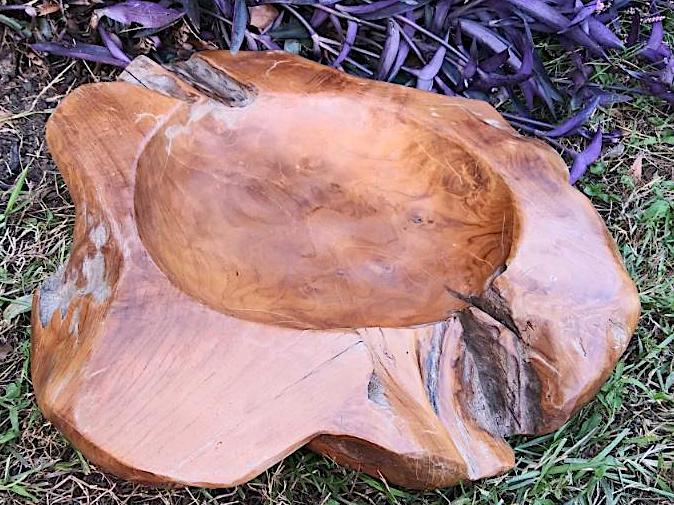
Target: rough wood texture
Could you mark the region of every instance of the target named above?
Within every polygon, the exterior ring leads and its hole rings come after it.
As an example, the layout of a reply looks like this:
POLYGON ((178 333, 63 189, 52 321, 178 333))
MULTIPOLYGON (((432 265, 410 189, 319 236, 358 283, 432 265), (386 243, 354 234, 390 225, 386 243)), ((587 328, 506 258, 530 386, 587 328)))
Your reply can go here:
POLYGON ((514 464, 513 453, 503 437, 514 434, 538 434, 554 430, 594 395, 627 345, 639 313, 638 297, 603 223, 588 201, 568 184, 565 163, 544 144, 518 135, 488 104, 357 79, 286 53, 205 52, 169 69, 138 58, 119 82, 88 85, 76 90, 62 102, 48 124, 48 143, 77 207, 74 246, 67 265, 34 294, 32 379, 42 412, 93 462, 122 477, 149 483, 230 486, 250 479, 304 444, 344 464, 403 486, 428 489, 505 472, 514 464))

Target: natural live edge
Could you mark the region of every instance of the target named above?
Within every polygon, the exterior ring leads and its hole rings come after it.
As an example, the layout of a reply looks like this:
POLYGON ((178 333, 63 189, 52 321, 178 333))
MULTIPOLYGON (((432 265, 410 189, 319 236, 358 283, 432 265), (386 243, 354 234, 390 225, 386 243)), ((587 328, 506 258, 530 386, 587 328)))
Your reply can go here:
POLYGON ((566 167, 551 148, 518 135, 488 104, 358 79, 283 52, 232 54, 217 51, 199 53, 188 61, 163 68, 143 57, 132 61, 120 82, 82 86, 66 97, 48 122, 47 141, 75 202, 77 212, 73 250, 68 262, 34 294, 31 375, 41 411, 95 464, 124 478, 150 484, 225 487, 249 480, 304 444, 340 463, 409 488, 435 488, 502 473, 514 465, 514 456, 503 436, 553 431, 595 394, 626 347, 640 311, 636 291, 601 220, 586 199, 566 183, 566 167))

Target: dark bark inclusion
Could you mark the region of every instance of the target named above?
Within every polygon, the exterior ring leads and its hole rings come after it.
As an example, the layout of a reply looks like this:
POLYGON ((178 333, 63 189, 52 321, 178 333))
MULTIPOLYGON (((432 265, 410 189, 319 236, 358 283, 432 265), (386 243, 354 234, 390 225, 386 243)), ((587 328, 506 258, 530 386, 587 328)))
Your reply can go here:
POLYGON ((191 58, 185 61, 166 66, 167 69, 182 77, 184 81, 188 83, 210 98, 231 107, 244 107, 250 104, 258 94, 255 88, 235 80, 225 72, 212 66, 201 58, 191 58))
POLYGON ((462 384, 461 401, 482 428, 494 435, 507 436, 517 434, 534 434, 543 424, 541 402, 541 382, 528 357, 528 346, 514 320, 506 301, 494 286, 492 282, 508 268, 504 264, 495 272, 486 289, 481 295, 465 295, 446 287, 449 293, 490 317, 512 333, 515 355, 511 354, 500 342, 500 331, 496 325, 490 325, 476 318, 469 307, 456 314, 462 326, 463 352, 460 359, 459 367, 462 384))
POLYGON ((528 360, 526 351, 520 338, 516 336, 513 340, 516 353, 512 354, 499 342, 500 332, 496 326, 491 326, 477 319, 468 308, 458 314, 463 330, 463 342, 464 350, 459 367, 462 383, 465 389, 460 392, 463 405, 468 407, 474 418, 481 427, 492 434, 503 436, 535 433, 541 422, 541 408, 540 404, 541 386, 540 381, 534 369, 528 360))

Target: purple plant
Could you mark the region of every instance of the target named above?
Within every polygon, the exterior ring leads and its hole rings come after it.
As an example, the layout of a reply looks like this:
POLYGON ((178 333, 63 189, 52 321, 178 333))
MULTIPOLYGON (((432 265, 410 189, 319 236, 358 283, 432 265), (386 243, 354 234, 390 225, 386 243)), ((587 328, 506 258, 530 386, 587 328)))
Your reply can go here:
POLYGON ((44 42, 31 44, 32 49, 39 52, 44 52, 60 56, 106 64, 121 67, 125 67, 129 62, 115 57, 106 47, 84 43, 64 43, 44 42))
POLYGON ((140 0, 128 0, 123 2, 108 6, 97 11, 98 17, 107 17, 120 23, 126 25, 134 23, 147 28, 161 29, 173 23, 183 15, 183 12, 165 7, 160 4, 148 1, 140 0))

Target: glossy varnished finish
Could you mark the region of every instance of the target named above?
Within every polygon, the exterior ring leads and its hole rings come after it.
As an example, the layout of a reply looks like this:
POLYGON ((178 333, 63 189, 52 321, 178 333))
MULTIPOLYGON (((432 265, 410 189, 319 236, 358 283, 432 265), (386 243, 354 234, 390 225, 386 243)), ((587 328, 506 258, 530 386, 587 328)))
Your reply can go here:
POLYGON ((123 477, 150 483, 225 486, 247 481, 304 444, 345 464, 404 486, 426 489, 504 472, 515 463, 504 435, 544 433, 557 428, 596 392, 627 345, 638 315, 638 298, 600 218, 582 195, 568 185, 564 162, 544 144, 518 136, 489 105, 354 78, 288 54, 207 52, 169 70, 142 59, 133 62, 121 82, 82 86, 65 99, 49 121, 47 141, 78 208, 73 251, 66 266, 35 293, 32 374, 39 405, 50 420, 95 463, 123 477))

